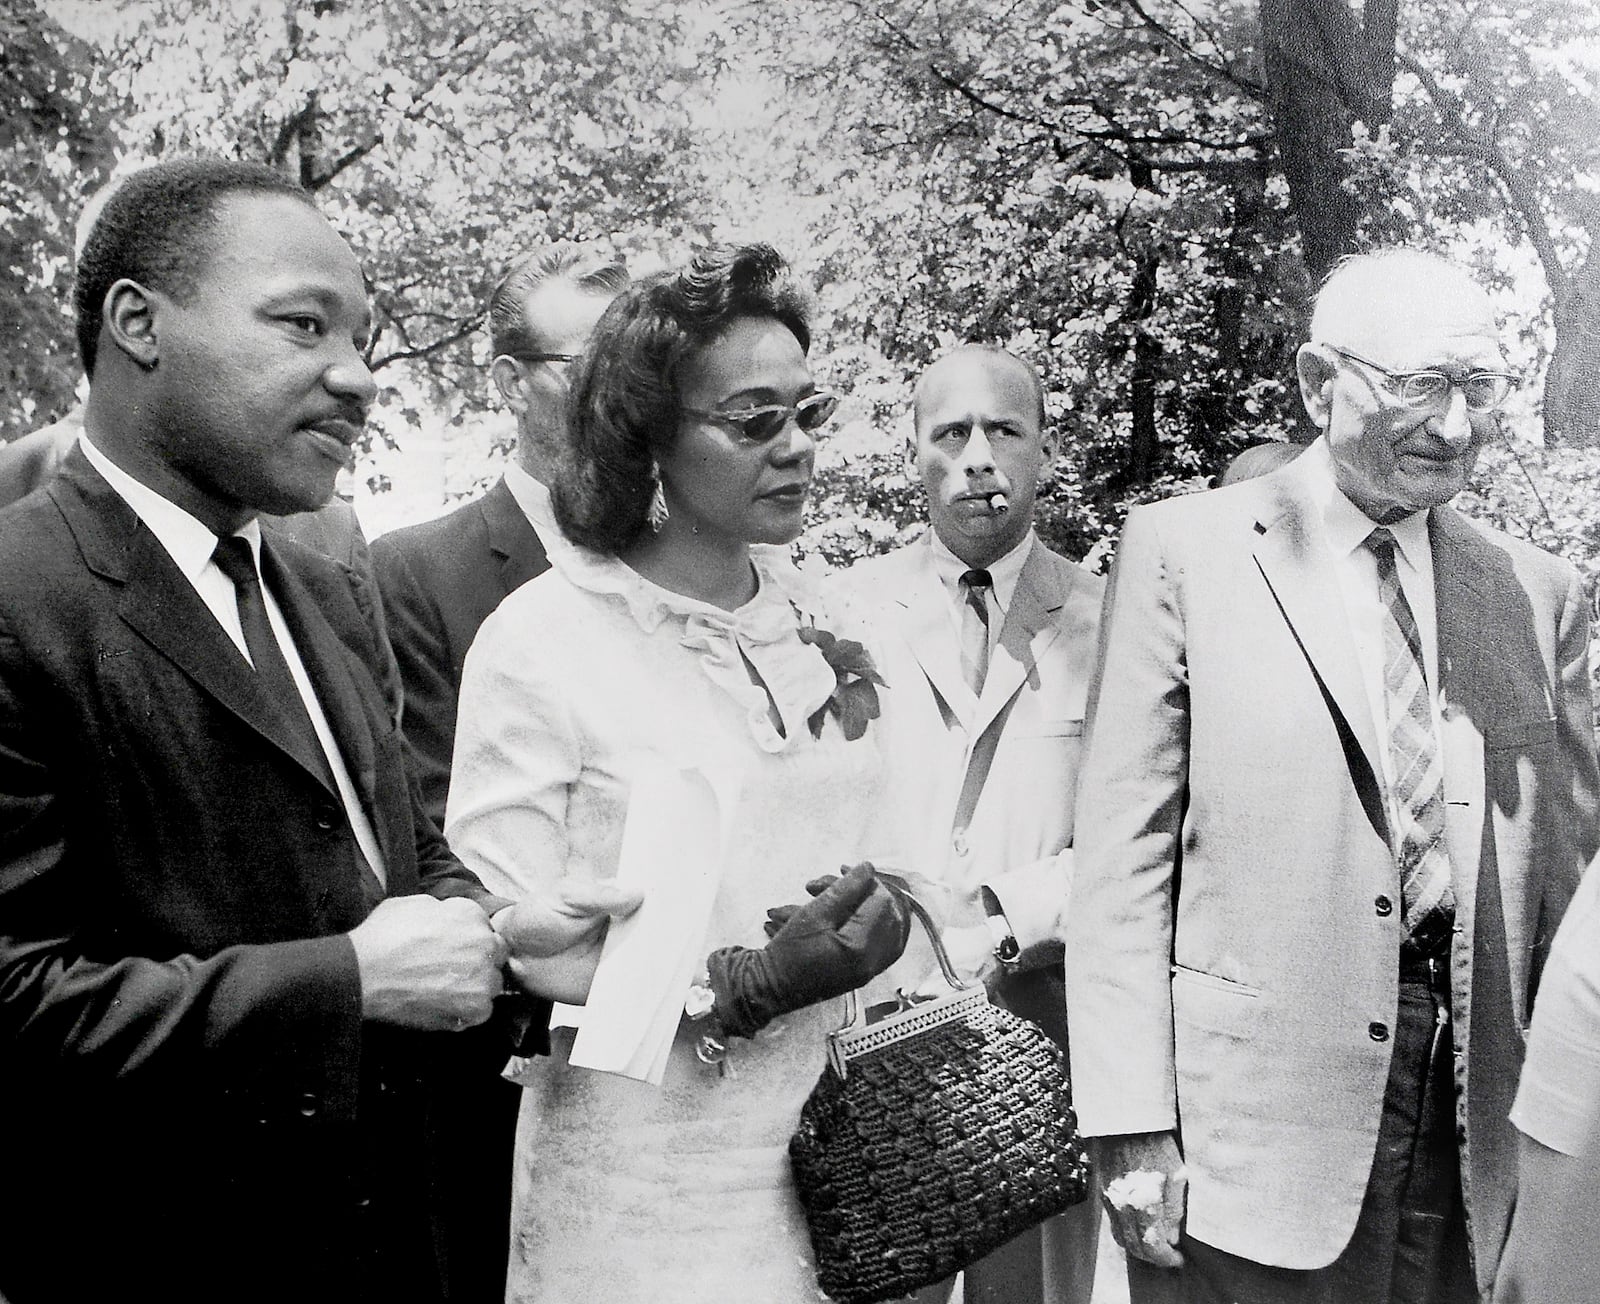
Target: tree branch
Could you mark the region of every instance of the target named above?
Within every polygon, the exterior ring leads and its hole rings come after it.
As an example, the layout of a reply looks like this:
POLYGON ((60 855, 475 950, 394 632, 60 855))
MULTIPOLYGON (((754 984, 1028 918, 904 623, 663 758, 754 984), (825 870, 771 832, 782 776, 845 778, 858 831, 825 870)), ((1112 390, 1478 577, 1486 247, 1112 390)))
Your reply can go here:
POLYGON ((1140 0, 1120 0, 1120 4, 1131 11, 1146 27, 1155 33, 1182 56, 1213 75, 1227 82, 1243 93, 1258 101, 1265 100, 1266 88, 1239 76, 1224 64, 1214 62, 1202 56, 1146 10, 1140 0))
POLYGON ((1473 131, 1466 121, 1465 108, 1459 97, 1446 90, 1416 58, 1403 52, 1397 52, 1397 62, 1419 81, 1445 126, 1457 140, 1464 155, 1477 159, 1489 168, 1506 192, 1542 265, 1558 314, 1564 309, 1571 289, 1570 278, 1561 262, 1546 219, 1540 207, 1537 191, 1498 147, 1493 138, 1473 131))
MULTIPOLYGON (((369 370, 375 372, 395 362, 426 358, 437 354, 471 336, 482 326, 484 315, 480 313, 462 321, 457 329, 424 345, 397 349, 369 362, 369 370)), ((397 322, 390 322, 404 339, 407 334, 397 322)))

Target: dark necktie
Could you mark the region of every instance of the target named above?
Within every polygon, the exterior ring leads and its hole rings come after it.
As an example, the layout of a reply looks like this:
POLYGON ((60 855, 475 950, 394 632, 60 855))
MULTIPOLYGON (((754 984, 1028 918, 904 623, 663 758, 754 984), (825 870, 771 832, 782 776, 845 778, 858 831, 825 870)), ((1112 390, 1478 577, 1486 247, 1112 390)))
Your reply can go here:
POLYGON ((992 584, 991 574, 985 569, 969 569, 961 575, 959 582, 962 594, 961 625, 961 651, 963 672, 974 693, 980 695, 986 675, 989 656, 989 614, 987 596, 992 584))
POLYGON ((261 583, 249 541, 238 535, 220 539, 212 557, 218 567, 234 584, 238 612, 249 656, 264 694, 278 710, 285 724, 301 737, 303 753, 317 764, 317 772, 331 791, 338 791, 327 758, 268 619, 261 583))
POLYGON ((1396 848, 1401 877, 1403 920, 1408 940, 1425 955, 1438 954, 1449 934, 1455 913, 1449 863, 1443 842, 1445 822, 1442 758, 1435 734, 1419 633, 1397 573, 1394 537, 1381 527, 1371 533, 1365 543, 1377 560, 1379 595, 1384 606, 1385 706, 1394 791, 1401 826, 1396 848))

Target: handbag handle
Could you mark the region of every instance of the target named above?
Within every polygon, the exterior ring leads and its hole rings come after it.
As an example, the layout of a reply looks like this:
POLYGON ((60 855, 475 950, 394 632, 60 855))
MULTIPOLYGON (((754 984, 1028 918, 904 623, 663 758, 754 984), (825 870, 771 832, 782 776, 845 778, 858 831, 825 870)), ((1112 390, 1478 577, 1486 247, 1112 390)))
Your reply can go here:
MULTIPOLYGON (((906 904, 927 935, 940 970, 947 984, 956 992, 967 991, 970 985, 959 977, 948 955, 937 927, 927 909, 907 887, 894 885, 887 886, 906 904)), ((841 1031, 864 1025, 865 1013, 856 988, 845 993, 846 1015, 841 1031)))

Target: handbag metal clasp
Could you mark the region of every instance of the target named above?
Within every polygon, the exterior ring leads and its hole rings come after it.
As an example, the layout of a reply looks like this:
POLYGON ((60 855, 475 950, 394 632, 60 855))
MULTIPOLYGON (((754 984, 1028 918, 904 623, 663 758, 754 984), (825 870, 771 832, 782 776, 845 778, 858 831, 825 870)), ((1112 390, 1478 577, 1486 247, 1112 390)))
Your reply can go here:
POLYGON ((842 1081, 847 1075, 849 1061, 928 1030, 965 1017, 973 1007, 987 1004, 987 992, 981 984, 968 985, 958 976, 943 945, 938 929, 923 904, 903 887, 898 892, 927 934, 943 978, 952 990, 945 995, 911 1004, 903 991, 899 993, 903 1009, 874 1023, 867 1023, 863 1004, 856 989, 846 993, 846 1019, 839 1029, 827 1035, 828 1062, 842 1081))

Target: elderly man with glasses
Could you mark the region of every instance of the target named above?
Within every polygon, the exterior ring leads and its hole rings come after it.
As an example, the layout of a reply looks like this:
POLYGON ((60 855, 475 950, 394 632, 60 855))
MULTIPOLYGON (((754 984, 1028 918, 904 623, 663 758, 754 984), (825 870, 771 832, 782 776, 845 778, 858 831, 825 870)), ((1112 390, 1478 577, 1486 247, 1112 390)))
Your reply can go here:
POLYGON ((567 370, 584 348, 594 324, 629 280, 625 267, 605 249, 592 244, 557 244, 514 260, 498 284, 488 305, 493 385, 517 420, 517 444, 503 477, 481 497, 436 520, 397 530, 376 540, 371 548, 405 688, 404 730, 429 812, 442 828, 454 739, 457 701, 465 655, 482 622, 511 591, 548 568, 550 555, 565 545, 550 504, 549 487, 566 445, 567 370))
MULTIPOLYGON (((460 687, 465 656, 482 622, 510 592, 546 570, 565 544, 555 520, 547 487, 565 450, 567 372, 586 344, 594 324, 629 280, 626 269, 609 251, 596 245, 560 243, 528 254, 508 266, 488 305, 493 384, 517 418, 517 448, 502 477, 487 493, 438 519, 392 532, 375 540, 370 550, 404 690, 403 733, 428 813, 442 828, 450 777, 460 687)), ((443 1179, 449 1216, 441 1248, 453 1301, 499 1301, 504 1295, 509 1231, 512 1145, 520 1090, 509 1081, 462 1081, 451 1120, 454 1163, 443 1179)))
POLYGON ((1129 1252, 1132 1299, 1355 1303, 1477 1300, 1493 1281, 1514 1197, 1516 1142, 1508 1117, 1542 959, 1594 844, 1596 794, 1584 593, 1571 566, 1452 510, 1512 384, 1489 299, 1459 267, 1434 256, 1397 249, 1344 262, 1323 287, 1297 367, 1302 398, 1322 437, 1286 469, 1239 485, 1134 511, 1127 521, 1113 573, 1079 795, 1076 870, 1065 952, 1075 1100, 1085 1134, 1096 1137, 1114 1230, 1129 1252))

